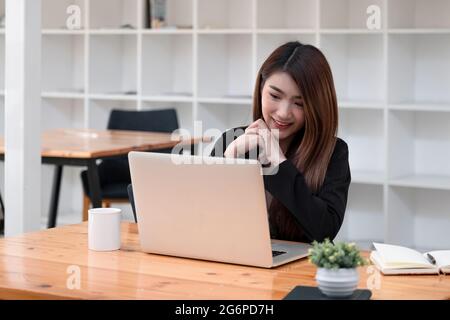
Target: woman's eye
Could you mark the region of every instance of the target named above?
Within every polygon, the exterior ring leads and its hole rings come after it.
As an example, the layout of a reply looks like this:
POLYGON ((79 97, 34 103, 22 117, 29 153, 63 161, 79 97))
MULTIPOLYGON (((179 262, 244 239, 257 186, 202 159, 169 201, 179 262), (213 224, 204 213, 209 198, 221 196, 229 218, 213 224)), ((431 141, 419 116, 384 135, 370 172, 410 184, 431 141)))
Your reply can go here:
POLYGON ((275 99, 279 99, 279 97, 271 93, 270 92, 271 97, 275 99))
POLYGON ((296 103, 297 106, 302 107, 303 107, 303 103, 296 103))

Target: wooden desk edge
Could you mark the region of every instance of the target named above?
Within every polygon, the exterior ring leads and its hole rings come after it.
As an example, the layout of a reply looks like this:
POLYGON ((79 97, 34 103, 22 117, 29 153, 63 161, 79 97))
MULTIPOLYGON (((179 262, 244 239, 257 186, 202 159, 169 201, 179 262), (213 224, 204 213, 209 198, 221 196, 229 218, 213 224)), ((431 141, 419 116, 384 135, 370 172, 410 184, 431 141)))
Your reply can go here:
MULTIPOLYGON (((372 299, 450 299, 450 286, 449 279, 444 276, 437 278, 433 275, 426 275, 406 277, 390 276, 382 276, 381 281, 386 280, 386 283, 382 285, 381 289, 373 289, 372 299)), ((87 295, 82 293, 78 294, 74 292, 53 292, 44 288, 40 292, 38 288, 17 288, 8 287, 8 282, 2 281, 0 287, 0 299, 78 299, 82 300, 89 299, 102 299, 102 295, 87 295)), ((280 273, 288 272, 297 274, 298 269, 295 264, 300 264, 304 265, 306 269, 300 272, 298 277, 292 280, 292 288, 286 292, 286 294, 297 285, 311 285, 314 278, 315 267, 309 264, 308 265, 305 259, 272 269, 252 268, 257 276, 264 276, 268 272, 280 273), (305 281, 298 281, 298 279, 304 279, 305 281)), ((86 237, 87 222, 77 224, 62 226, 54 229, 42 230, 0 240, 3 242, 9 239, 20 244, 21 241, 14 241, 16 239, 23 239, 31 235, 41 233, 46 233, 53 236, 60 236, 66 233, 77 234, 81 237, 86 237)), ((133 246, 133 252, 136 248, 136 239, 138 231, 136 223, 130 222, 122 222, 122 233, 127 234, 131 242, 129 244, 133 246)), ((360 269, 360 282, 358 288, 363 289, 367 288, 364 284, 373 273, 368 273, 366 268, 374 266, 372 265, 360 269)), ((231 268, 229 264, 221 264, 228 273, 231 268)), ((364 258, 368 258, 370 251, 361 251, 364 258)), ((16 258, 29 258, 18 255, 16 258)), ((253 272, 239 270, 235 272, 253 272)), ((119 295, 116 299, 124 299, 119 295)), ((282 298, 278 292, 277 297, 282 298)), ((242 266, 236 266, 237 270, 242 266)), ((12 256, 4 254, 5 257, 12 256)), ((197 266, 199 262, 194 262, 197 266)), ((204 263, 212 263, 207 261, 204 263)), ((283 290, 287 289, 283 286, 283 290)))

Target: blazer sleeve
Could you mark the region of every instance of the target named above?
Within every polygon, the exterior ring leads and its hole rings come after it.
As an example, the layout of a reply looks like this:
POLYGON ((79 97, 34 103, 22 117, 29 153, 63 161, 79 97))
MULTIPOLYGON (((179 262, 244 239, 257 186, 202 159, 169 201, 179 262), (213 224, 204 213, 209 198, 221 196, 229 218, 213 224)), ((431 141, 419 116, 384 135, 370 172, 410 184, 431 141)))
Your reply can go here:
POLYGON ((228 146, 232 141, 245 132, 246 126, 241 126, 243 127, 238 127, 226 130, 213 144, 213 148, 211 151, 210 156, 213 157, 224 157, 224 154, 228 146))
POLYGON ((264 176, 264 180, 265 188, 287 208, 294 216, 307 237, 311 241, 315 240, 322 241, 326 238, 333 240, 337 234, 343 222, 347 201, 348 191, 351 180, 350 170, 348 160, 348 146, 343 140, 338 139, 336 143, 335 149, 329 163, 323 185, 318 193, 312 193, 306 183, 303 175, 289 159, 282 162, 279 166, 277 174, 264 176))

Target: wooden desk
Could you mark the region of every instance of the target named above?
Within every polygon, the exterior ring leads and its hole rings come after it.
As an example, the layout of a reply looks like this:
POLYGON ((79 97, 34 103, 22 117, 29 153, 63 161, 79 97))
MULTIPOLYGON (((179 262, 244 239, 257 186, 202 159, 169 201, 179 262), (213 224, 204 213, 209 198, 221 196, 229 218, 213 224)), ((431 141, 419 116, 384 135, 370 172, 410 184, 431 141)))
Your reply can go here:
MULTIPOLYGON (((122 223, 122 250, 110 252, 95 252, 87 249, 87 222, 81 224, 61 227, 0 240, 0 299, 29 299, 34 298, 61 299, 258 299, 281 299, 297 285, 315 285, 314 279, 316 268, 305 259, 273 269, 266 269, 148 254, 140 252, 136 224, 122 223), (70 266, 80 267, 80 290, 67 288, 66 284, 69 275, 67 271, 70 266)), ((380 289, 372 289, 373 299, 450 299, 450 276, 425 275, 423 276, 380 276, 380 289)), ((359 287, 366 288, 367 278, 372 275, 367 273, 367 266, 359 270, 361 276, 359 287)))
MULTIPOLYGON (((100 159, 122 157, 126 155, 131 151, 148 151, 169 148, 171 148, 181 142, 185 145, 196 144, 202 141, 208 141, 208 138, 197 137, 189 139, 183 139, 177 135, 173 137, 168 133, 111 130, 77 129, 55 129, 43 133, 42 138, 42 163, 55 165, 55 173, 53 183, 48 226, 50 229, 56 225, 57 212, 63 167, 64 165, 75 166, 82 166, 87 167, 88 173, 88 180, 91 199, 93 207, 101 207, 101 196, 100 185, 96 161, 100 159)), ((0 137, 0 157, 4 158, 4 142, 0 137)))

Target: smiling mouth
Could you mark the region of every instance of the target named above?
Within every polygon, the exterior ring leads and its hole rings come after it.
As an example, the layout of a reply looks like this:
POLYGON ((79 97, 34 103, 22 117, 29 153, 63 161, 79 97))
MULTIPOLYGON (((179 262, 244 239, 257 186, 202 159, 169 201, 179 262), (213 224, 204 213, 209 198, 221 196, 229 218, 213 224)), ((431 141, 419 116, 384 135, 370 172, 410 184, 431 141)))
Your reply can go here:
POLYGON ((272 118, 276 126, 280 128, 285 128, 289 127, 292 123, 281 122, 276 120, 277 119, 272 118))

